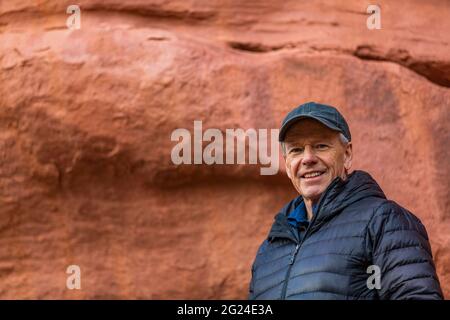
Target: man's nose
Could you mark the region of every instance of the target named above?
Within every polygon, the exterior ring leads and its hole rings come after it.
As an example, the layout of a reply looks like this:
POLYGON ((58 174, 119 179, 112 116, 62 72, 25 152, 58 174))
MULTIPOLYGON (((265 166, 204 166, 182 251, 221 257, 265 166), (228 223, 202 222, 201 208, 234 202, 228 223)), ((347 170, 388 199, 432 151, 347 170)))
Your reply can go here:
POLYGON ((317 158, 313 150, 310 146, 305 146, 305 147, 302 160, 302 165, 309 165, 314 164, 317 162, 317 158))

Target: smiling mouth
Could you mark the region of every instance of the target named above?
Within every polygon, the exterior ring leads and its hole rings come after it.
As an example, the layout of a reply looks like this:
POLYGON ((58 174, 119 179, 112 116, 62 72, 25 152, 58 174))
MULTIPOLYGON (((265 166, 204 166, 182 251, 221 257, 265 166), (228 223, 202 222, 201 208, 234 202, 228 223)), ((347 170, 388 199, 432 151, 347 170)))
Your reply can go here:
POLYGON ((309 179, 313 179, 319 177, 325 173, 327 171, 313 171, 315 172, 310 172, 305 174, 300 177, 307 180, 309 179))

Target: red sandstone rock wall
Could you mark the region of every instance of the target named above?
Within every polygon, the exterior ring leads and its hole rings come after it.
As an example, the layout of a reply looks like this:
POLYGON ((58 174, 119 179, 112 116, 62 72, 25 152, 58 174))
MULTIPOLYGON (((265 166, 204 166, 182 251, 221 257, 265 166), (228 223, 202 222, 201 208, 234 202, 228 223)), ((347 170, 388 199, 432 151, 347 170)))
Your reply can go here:
POLYGON ((303 101, 311 100, 338 105, 348 120, 354 137, 355 168, 367 170, 376 178, 388 196, 419 215, 428 229, 440 279, 447 298, 450 294, 450 109, 450 6, 448 1, 376 1, 381 7, 382 30, 368 30, 366 25, 368 1, 228 1, 86 0, 70 1, 42 0, 2 1, 0 10, 0 298, 245 298, 254 254, 266 234, 276 211, 295 194, 282 168, 277 176, 261 176, 257 165, 174 165, 171 160, 171 132, 177 128, 193 129, 193 120, 202 120, 204 128, 277 128, 285 112, 303 101), (65 269, 72 264, 80 265, 82 290, 67 290, 65 269), (66 7, 77 3, 81 9, 81 30, 71 30, 66 27, 66 7))

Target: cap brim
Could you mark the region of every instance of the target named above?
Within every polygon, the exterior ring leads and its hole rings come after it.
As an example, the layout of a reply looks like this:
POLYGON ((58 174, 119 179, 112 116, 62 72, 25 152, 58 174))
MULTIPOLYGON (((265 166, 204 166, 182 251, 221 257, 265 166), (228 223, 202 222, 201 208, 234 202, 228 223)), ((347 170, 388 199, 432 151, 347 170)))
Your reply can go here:
POLYGON ((280 142, 284 141, 287 131, 297 122, 303 119, 312 119, 317 121, 321 123, 327 127, 333 130, 340 132, 342 132, 341 130, 326 119, 321 118, 316 116, 308 115, 300 115, 290 119, 284 124, 282 126, 279 133, 279 142, 280 142))

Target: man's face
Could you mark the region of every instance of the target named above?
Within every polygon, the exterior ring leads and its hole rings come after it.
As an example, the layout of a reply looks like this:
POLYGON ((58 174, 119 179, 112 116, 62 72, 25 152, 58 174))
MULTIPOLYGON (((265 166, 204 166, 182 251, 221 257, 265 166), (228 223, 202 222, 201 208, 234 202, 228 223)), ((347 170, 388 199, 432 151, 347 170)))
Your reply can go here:
POLYGON ((334 178, 339 177, 346 179, 346 172, 351 168, 352 152, 352 146, 349 142, 345 147, 339 136, 339 132, 330 129, 319 122, 311 119, 303 119, 292 126, 287 133, 285 139, 285 160, 287 173, 297 191, 302 195, 304 199, 316 203, 322 194, 334 178))

